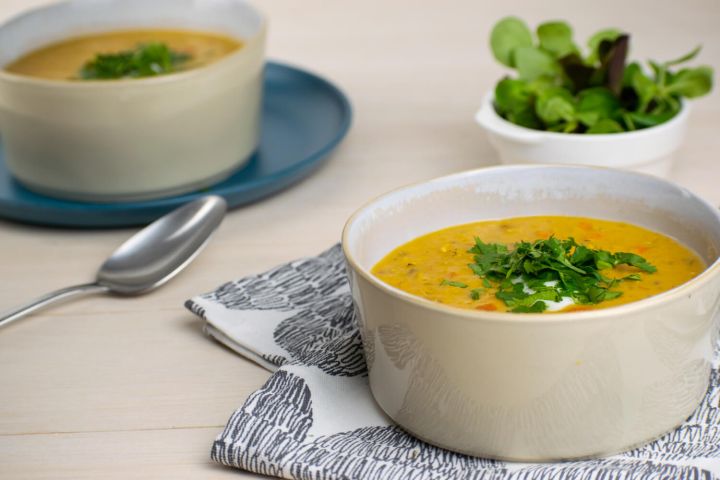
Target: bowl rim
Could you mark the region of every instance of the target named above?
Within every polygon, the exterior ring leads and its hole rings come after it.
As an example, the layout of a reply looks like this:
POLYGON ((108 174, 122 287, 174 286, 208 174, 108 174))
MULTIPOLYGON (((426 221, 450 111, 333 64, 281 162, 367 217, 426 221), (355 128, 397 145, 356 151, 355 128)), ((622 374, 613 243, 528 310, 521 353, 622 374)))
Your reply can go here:
POLYGON ((360 265, 349 250, 349 233, 356 221, 378 202, 390 196, 409 191, 426 184, 441 183, 476 175, 491 171, 500 171, 549 169, 596 170, 619 172, 626 175, 650 179, 670 186, 682 192, 714 213, 720 224, 720 211, 704 199, 676 183, 648 174, 595 166, 559 165, 500 165, 469 170, 416 182, 388 191, 369 200, 353 213, 346 222, 343 229, 341 246, 348 265, 364 279, 378 289, 401 301, 422 308, 468 321, 479 321, 520 324, 535 324, 539 322, 549 324, 564 324, 570 322, 588 322, 622 316, 665 305, 699 288, 720 273, 720 255, 697 276, 671 289, 643 299, 616 306, 584 311, 548 313, 523 313, 480 311, 446 305, 414 295, 387 284, 360 265))
POLYGON ((500 115, 494 107, 494 92, 490 91, 483 97, 480 107, 475 116, 476 122, 485 129, 499 135, 506 137, 512 136, 520 138, 525 137, 531 137, 540 139, 548 139, 570 141, 580 143, 584 142, 613 141, 637 139, 653 135, 658 135, 667 130, 673 129, 686 122, 691 109, 690 103, 684 99, 680 99, 681 107, 677 114, 664 122, 654 126, 636 130, 613 133, 596 134, 553 132, 545 130, 537 130, 512 123, 500 115), (482 115, 489 115, 493 121, 501 125, 500 129, 495 128, 480 119, 482 115), (500 131, 501 129, 507 132, 500 131))
MULTIPOLYGON (((95 90, 125 88, 129 85, 138 86, 164 85, 170 83, 179 82, 202 75, 211 70, 222 68, 230 62, 248 55, 249 50, 248 46, 257 44, 266 36, 268 28, 267 16, 253 4, 245 0, 232 0, 238 3, 244 4, 260 18, 260 24, 255 35, 241 39, 243 43, 241 48, 222 57, 216 61, 187 70, 158 76, 137 78, 127 78, 100 80, 96 79, 79 81, 40 78, 8 72, 5 68, 6 65, 0 65, 0 81, 4 81, 14 84, 22 84, 51 89, 65 89, 70 90, 91 89, 95 90)), ((0 23, 0 30, 15 21, 55 8, 84 2, 78 0, 64 0, 37 6, 23 10, 0 23)), ((167 29, 173 27, 169 25, 164 27, 143 27, 149 29, 167 29)), ((109 32, 113 30, 107 29, 95 33, 109 32)), ((92 32, 78 36, 92 35, 92 32)), ((227 35, 232 38, 237 38, 227 35)))

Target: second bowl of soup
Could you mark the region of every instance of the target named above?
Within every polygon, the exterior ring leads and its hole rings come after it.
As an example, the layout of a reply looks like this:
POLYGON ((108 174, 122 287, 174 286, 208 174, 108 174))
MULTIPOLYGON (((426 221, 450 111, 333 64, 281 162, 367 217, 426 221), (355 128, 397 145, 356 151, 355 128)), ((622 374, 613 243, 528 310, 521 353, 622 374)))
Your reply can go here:
POLYGON ((708 389, 720 293, 720 216, 714 208, 681 187, 653 177, 618 170, 556 166, 516 166, 471 171, 400 189, 371 202, 352 216, 344 230, 343 247, 368 366, 371 390, 380 407, 404 429, 433 444, 472 455, 521 461, 549 461, 593 457, 622 451, 649 441, 680 425, 700 403, 708 389))
POLYGON ((15 177, 29 188, 53 196, 90 201, 122 201, 155 198, 201 189, 226 177, 246 163, 258 145, 264 56, 265 19, 253 7, 241 0, 218 2, 207 0, 72 0, 31 11, 0 25, 0 123, 5 161, 15 177))

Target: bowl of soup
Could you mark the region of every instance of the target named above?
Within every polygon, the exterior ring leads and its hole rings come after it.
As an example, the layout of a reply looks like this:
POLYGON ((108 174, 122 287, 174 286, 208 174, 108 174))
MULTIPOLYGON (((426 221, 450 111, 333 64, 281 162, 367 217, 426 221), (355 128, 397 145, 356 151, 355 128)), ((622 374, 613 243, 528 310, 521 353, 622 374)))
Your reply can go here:
POLYGON ((379 406, 400 426, 421 439, 447 449, 478 456, 519 461, 552 461, 595 457, 623 451, 653 440, 679 426, 698 406, 708 389, 720 298, 720 216, 715 208, 685 189, 653 176, 611 169, 563 166, 503 166, 465 172, 396 190, 366 204, 350 218, 343 232, 343 249, 368 366, 370 389, 379 406))
POLYGON ((249 161, 259 142, 266 20, 255 8, 241 0, 72 0, 29 11, 0 25, 0 133, 6 165, 17 180, 33 191, 64 198, 106 202, 139 200, 169 196, 202 189, 231 175, 249 161))

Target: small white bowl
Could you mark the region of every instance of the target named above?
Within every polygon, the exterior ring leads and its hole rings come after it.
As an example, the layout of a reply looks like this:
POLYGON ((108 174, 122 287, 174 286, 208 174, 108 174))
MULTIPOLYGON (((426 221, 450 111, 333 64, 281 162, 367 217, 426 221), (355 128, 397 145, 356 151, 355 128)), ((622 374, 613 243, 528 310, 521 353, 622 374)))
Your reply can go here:
POLYGON ((266 23, 262 15, 243 0, 71 0, 27 12, 0 26, 0 65, 5 65, 33 49, 73 36, 114 30, 140 28, 175 28, 218 32, 238 38, 244 42, 243 48, 207 66, 170 75, 149 78, 102 81, 59 81, 39 79, 0 71, 0 126, 7 165, 15 177, 29 188, 53 196, 90 201, 126 201, 168 196, 199 189, 221 180, 246 163, 258 145, 266 23))
POLYGON ((684 103, 680 112, 670 120, 657 126, 631 132, 608 134, 574 134, 540 131, 516 125, 504 119, 495 111, 493 94, 489 94, 484 97, 481 107, 476 115, 476 120, 487 132, 490 142, 498 152, 503 163, 510 164, 555 164, 597 166, 626 169, 667 178, 672 166, 674 153, 684 140, 689 110, 688 102, 684 103))
POLYGON ((343 234, 343 247, 368 365, 371 391, 381 408, 404 429, 437 446, 473 455, 519 461, 551 461, 591 457, 619 452, 643 444, 680 425, 702 401, 708 388, 720 296, 720 213, 687 190, 655 177, 611 169, 558 166, 507 166, 470 171, 403 188, 372 201, 350 217, 343 234), (476 311, 450 307, 408 294, 383 282, 371 273, 372 267, 391 250, 416 237, 449 226, 476 221, 531 215, 562 215, 585 216, 633 223, 674 237, 698 253, 709 267, 697 277, 665 293, 614 308, 557 314, 522 314, 476 311))

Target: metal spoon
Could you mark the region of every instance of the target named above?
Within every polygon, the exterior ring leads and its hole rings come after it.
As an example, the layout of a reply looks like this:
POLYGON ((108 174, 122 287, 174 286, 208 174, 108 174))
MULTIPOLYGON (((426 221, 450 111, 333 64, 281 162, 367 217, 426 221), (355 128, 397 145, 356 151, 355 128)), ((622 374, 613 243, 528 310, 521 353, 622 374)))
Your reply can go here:
POLYGON ((35 311, 58 301, 85 294, 96 293, 111 293, 130 296, 145 293, 160 286, 172 278, 194 259, 207 242, 210 236, 222 221, 227 208, 226 202, 219 196, 207 196, 191 202, 167 214, 146 227, 122 244, 102 265, 97 273, 95 282, 64 288, 45 295, 28 304, 0 317, 0 328, 35 311))

